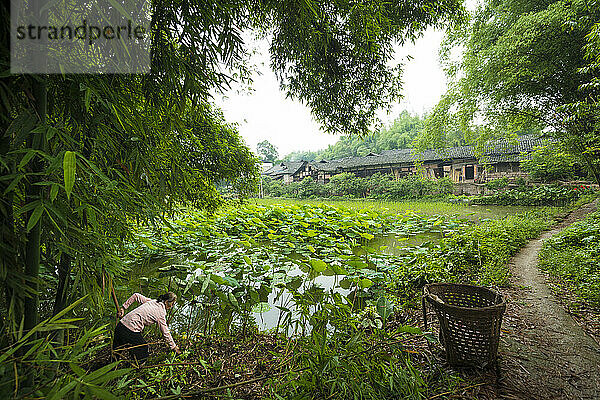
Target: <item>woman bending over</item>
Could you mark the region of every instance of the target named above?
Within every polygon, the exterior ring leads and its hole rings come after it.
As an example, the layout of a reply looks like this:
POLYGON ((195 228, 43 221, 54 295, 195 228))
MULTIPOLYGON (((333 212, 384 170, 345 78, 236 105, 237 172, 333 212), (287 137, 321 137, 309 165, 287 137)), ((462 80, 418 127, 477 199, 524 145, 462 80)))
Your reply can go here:
POLYGON ((177 354, 181 353, 178 347, 175 343, 170 333, 166 320, 166 311, 173 307, 177 299, 176 295, 170 291, 153 300, 138 293, 134 293, 123 305, 119 310, 118 315, 120 319, 115 329, 113 348, 126 347, 134 358, 140 363, 144 362, 148 356, 148 345, 142 335, 143 327, 157 323, 170 348, 174 350, 177 354), (135 301, 142 304, 123 317, 126 309, 135 301))

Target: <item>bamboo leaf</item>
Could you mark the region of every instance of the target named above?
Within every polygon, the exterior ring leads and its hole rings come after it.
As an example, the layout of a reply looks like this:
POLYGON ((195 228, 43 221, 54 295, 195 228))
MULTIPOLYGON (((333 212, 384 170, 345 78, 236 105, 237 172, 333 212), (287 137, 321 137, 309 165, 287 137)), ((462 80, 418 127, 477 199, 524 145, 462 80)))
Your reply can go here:
POLYGON ((56 198, 58 193, 59 187, 58 185, 54 184, 53 184, 50 191, 50 200, 53 202, 56 198))
POLYGON ((29 232, 38 222, 44 210, 44 208, 43 204, 39 204, 34 210, 31 215, 28 222, 27 227, 27 232, 29 232))
POLYGON ((9 185, 4 192, 4 194, 6 194, 12 191, 17 186, 24 176, 25 175, 21 174, 17 176, 16 177, 9 185))
POLYGON ((63 163, 64 179, 65 191, 69 200, 75 182, 76 164, 76 157, 75 153, 70 151, 66 151, 64 157, 63 163))
POLYGON ((88 219, 89 223, 91 224, 94 229, 98 229, 97 219, 96 217, 96 213, 94 209, 90 207, 88 207, 86 208, 86 212, 88 219))
POLYGON ((69 362, 69 367, 81 378, 85 376, 86 375, 86 371, 84 370, 78 365, 72 362, 70 364, 69 362))
POLYGON ((50 398, 49 400, 60 400, 65 398, 67 393, 76 386, 77 382, 78 381, 71 381, 63 387, 50 398))
POLYGON ((36 152, 35 150, 30 150, 25 154, 19 163, 17 167, 20 170, 28 164, 31 159, 35 156, 36 152))
POLYGON ((115 7, 123 17, 125 17, 129 19, 133 19, 129 13, 130 12, 127 12, 123 6, 120 1, 113 0, 109 0, 109 1, 113 7, 115 7))
POLYGON ((93 372, 86 377, 86 381, 96 385, 101 385, 111 380, 124 375, 128 373, 131 369, 130 368, 120 369, 115 370, 119 363, 118 361, 112 363, 93 372))
POLYGON ((46 135, 46 139, 49 140, 51 140, 55 135, 58 131, 55 127, 49 126, 48 127, 46 135))
POLYGON ((106 389, 95 386, 88 386, 89 390, 91 391, 95 398, 97 398, 103 400, 118 400, 118 398, 107 390, 106 389))

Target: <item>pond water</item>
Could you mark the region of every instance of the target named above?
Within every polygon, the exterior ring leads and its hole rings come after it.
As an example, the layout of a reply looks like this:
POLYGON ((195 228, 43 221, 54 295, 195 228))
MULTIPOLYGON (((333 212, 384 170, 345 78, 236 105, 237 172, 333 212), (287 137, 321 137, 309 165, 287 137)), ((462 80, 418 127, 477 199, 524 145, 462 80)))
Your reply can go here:
POLYGON ((391 234, 378 236, 369 242, 369 246, 377 249, 381 253, 391 255, 400 255, 404 248, 420 246, 428 242, 439 242, 443 237, 442 232, 430 232, 414 235, 395 235, 391 234))
MULTIPOLYGON (((259 330, 264 331, 276 328, 282 317, 282 312, 277 306, 284 307, 291 310, 293 317, 297 317, 298 312, 295 312, 291 293, 285 289, 275 290, 268 295, 268 303, 261 303, 252 314, 259 330)), ((415 235, 398 235, 390 234, 377 236, 368 243, 369 247, 377 249, 377 252, 389 255, 398 255, 402 253, 402 249, 419 246, 427 242, 436 242, 442 239, 442 232, 429 232, 415 235)), ((330 276, 320 275, 313 280, 309 282, 321 288, 327 293, 332 291, 348 297, 352 290, 342 288, 339 284, 341 280, 345 278, 345 275, 334 275, 330 276)), ((307 274, 298 268, 288 272, 288 277, 302 276, 303 278, 307 274)))
MULTIPOLYGON (((283 318, 282 311, 276 306, 284 307, 291 310, 292 314, 292 318, 298 317, 298 313, 293 303, 292 293, 285 289, 274 289, 269 295, 267 304, 262 303, 255 309, 260 309, 260 311, 251 312, 253 317, 259 330, 264 331, 270 330, 276 328, 283 318)), ((345 277, 338 275, 328 276, 320 275, 310 282, 312 284, 323 289, 327 294, 331 290, 344 296, 348 295, 350 291, 339 286, 339 281, 345 277)), ((298 268, 289 272, 288 276, 292 277, 297 276, 305 276, 306 274, 298 268)), ((289 335, 294 332, 288 332, 289 335)))

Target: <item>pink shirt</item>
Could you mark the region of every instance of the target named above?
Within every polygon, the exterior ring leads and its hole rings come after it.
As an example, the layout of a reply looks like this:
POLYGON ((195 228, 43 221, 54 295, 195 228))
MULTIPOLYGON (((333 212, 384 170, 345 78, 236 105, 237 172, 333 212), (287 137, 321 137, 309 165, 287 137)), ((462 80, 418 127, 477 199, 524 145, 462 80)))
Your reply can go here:
POLYGON ((172 350, 177 347, 170 333, 166 320, 166 311, 165 304, 144 296, 138 293, 134 293, 123 305, 123 309, 127 309, 134 301, 138 301, 141 305, 123 317, 120 321, 127 328, 134 332, 142 332, 145 326, 157 323, 163 335, 172 350))

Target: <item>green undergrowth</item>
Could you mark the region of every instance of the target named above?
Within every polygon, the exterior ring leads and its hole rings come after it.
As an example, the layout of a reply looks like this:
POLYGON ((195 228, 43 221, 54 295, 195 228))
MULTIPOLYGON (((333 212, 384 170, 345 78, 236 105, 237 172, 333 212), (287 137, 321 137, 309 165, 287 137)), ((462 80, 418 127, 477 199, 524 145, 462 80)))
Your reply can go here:
MULTIPOLYGON (((102 356, 108 350, 111 325, 85 347, 87 363, 76 358, 59 366, 60 388, 52 392, 50 386, 35 395, 74 398, 85 397, 139 399, 188 394, 197 398, 298 399, 399 398, 420 399, 461 388, 457 377, 434 367, 427 357, 426 333, 420 331, 414 317, 423 285, 433 282, 473 282, 493 286, 507 283, 507 259, 530 239, 546 228, 561 209, 544 208, 502 217, 469 219, 455 215, 426 215, 407 210, 396 212, 385 208, 346 207, 336 204, 247 204, 224 209, 213 215, 186 209, 160 226, 141 227, 124 258, 131 271, 114 285, 121 303, 135 290, 152 297, 168 289, 176 292, 182 301, 168 318, 175 341, 186 351, 176 358, 161 344, 155 344, 147 368, 122 370, 104 379, 102 356), (263 314, 272 316, 270 325, 258 326, 263 314)), ((48 358, 34 361, 46 368, 53 350, 48 344, 48 358)), ((110 319, 111 304, 107 294, 104 319, 110 319)), ((149 329, 145 334, 152 338, 161 338, 157 330, 149 329)), ((76 315, 85 316, 85 304, 72 311, 76 315)), ((14 389, 8 369, 5 386, 14 389)), ((80 329, 91 329, 82 317, 80 329)))
POLYGON ((507 285, 509 276, 508 263, 510 257, 529 241, 551 226, 553 222, 553 215, 556 210, 548 209, 542 209, 524 214, 511 216, 500 219, 487 221, 455 235, 447 243, 447 249, 442 252, 442 256, 455 266, 457 270, 465 273, 475 281, 482 284, 503 286, 507 285))
MULTIPOLYGON (((478 206, 469 205, 467 201, 463 202, 439 200, 413 200, 395 201, 364 199, 328 200, 310 199, 290 199, 280 198, 274 199, 264 198, 262 199, 254 199, 250 202, 260 205, 270 206, 277 205, 306 205, 317 206, 325 204, 339 208, 354 210, 368 210, 377 212, 383 214, 404 214, 408 212, 427 215, 443 215, 449 217, 464 218, 476 221, 489 218, 501 218, 507 215, 511 215, 519 213, 525 213, 533 208, 525 206, 478 206)), ((468 199, 469 195, 464 197, 468 199)))
POLYGON ((596 308, 600 307, 600 211, 596 211, 580 221, 576 222, 551 238, 545 241, 540 256, 540 268, 559 278, 562 282, 566 282, 572 290, 580 299, 596 308))
POLYGON ((557 208, 543 208, 523 214, 509 216, 499 219, 490 219, 478 224, 474 224, 463 227, 455 232, 449 237, 441 241, 439 245, 431 247, 429 251, 418 254, 406 264, 399 266, 394 272, 394 279, 390 285, 396 294, 409 303, 418 306, 416 290, 420 289, 427 282, 458 282, 479 284, 489 286, 506 286, 510 275, 508 260, 528 241, 536 237, 544 230, 549 228, 561 210, 557 208))

